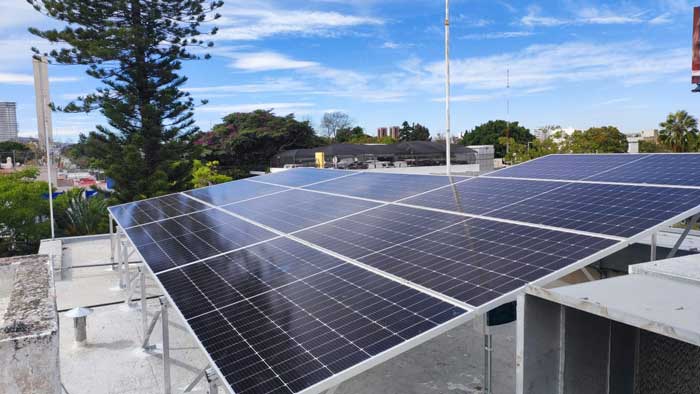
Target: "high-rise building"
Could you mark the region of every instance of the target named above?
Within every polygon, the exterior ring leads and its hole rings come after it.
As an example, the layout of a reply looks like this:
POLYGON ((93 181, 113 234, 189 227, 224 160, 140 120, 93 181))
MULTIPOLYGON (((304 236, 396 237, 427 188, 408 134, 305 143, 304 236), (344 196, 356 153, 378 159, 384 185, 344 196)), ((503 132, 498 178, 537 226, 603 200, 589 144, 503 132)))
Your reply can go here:
POLYGON ((386 137, 388 134, 388 129, 385 127, 379 127, 377 130, 377 137, 381 139, 382 138, 386 137))
POLYGON ((400 126, 393 126, 389 128, 389 136, 394 139, 397 140, 399 139, 400 126))
POLYGON ((16 114, 16 102, 0 102, 0 142, 5 141, 17 140, 18 136, 18 126, 16 114))

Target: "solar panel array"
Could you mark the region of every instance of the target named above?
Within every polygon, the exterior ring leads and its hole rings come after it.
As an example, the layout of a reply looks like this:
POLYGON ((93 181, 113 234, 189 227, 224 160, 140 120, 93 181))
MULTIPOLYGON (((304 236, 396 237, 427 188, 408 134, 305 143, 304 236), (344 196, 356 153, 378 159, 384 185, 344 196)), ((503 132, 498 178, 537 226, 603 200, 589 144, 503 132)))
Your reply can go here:
POLYGON ((476 311, 485 311, 510 300, 528 283, 553 279, 609 255, 653 229, 700 212, 699 155, 553 155, 476 178, 388 174, 328 170, 296 169, 109 208, 234 393, 317 393, 469 319, 476 311))

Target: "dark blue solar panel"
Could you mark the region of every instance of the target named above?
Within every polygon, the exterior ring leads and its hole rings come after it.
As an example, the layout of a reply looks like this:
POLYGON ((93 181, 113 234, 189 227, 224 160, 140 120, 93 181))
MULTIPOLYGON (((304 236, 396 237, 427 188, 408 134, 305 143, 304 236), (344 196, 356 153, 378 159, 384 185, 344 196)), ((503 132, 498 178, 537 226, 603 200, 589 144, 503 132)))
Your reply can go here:
POLYGON ((645 157, 645 155, 626 154, 582 155, 567 155, 553 155, 547 156, 488 174, 490 176, 547 179, 574 180, 582 180, 603 172, 625 165, 634 165, 632 163, 645 157))
POLYGON ((257 222, 284 232, 292 232, 304 228, 368 209, 379 205, 378 203, 343 197, 333 196, 301 190, 292 190, 287 192, 268 196, 223 207, 225 209, 257 222))
POLYGON ((243 247, 258 242, 273 238, 275 234, 249 223, 217 210, 209 210, 128 229, 126 231, 132 242, 153 272, 157 273, 161 271, 243 247))
POLYGON ((208 207, 181 194, 171 194, 166 196, 109 207, 110 211, 119 225, 125 228, 133 226, 152 222, 164 219, 207 209, 208 207))
POLYGON ((700 186, 700 154, 654 154, 648 156, 644 159, 623 167, 595 176, 589 179, 595 181, 648 184, 695 186, 700 186))
POLYGON ((322 182, 336 178, 350 175, 355 172, 349 171, 326 169, 302 168, 296 168, 275 173, 263 175, 249 179, 253 180, 270 183, 278 185, 293 187, 298 187, 318 182, 322 182))
POLYGON ((629 237, 653 227, 686 211, 696 208, 700 203, 700 190, 660 187, 573 183, 526 201, 489 213, 489 216, 578 230, 625 237, 629 237))
POLYGON ((444 188, 404 200, 403 203, 458 212, 474 214, 484 214, 491 211, 535 196, 563 185, 559 182, 533 181, 513 179, 475 178, 465 182, 457 183, 450 187, 444 188))
MULTIPOLYGON (((394 201, 424 192, 450 184, 450 178, 445 176, 415 175, 372 173, 362 173, 357 175, 315 185, 308 187, 308 189, 358 197, 366 198, 385 201, 394 201)), ((456 178, 456 181, 460 181, 465 178, 456 178)))
MULTIPOLYGON (((334 268, 238 302, 232 305, 189 319, 189 324, 235 393, 295 393, 305 389, 463 314, 465 311, 419 292, 351 265, 342 264, 334 268)), ((208 293, 200 289, 200 303, 207 304, 208 293)), ((299 245, 290 251, 295 255, 304 246, 299 245)), ((193 297, 187 297, 185 302, 193 302, 193 297)))
POLYGON ((185 192, 187 194, 217 206, 220 206, 245 200, 273 193, 277 193, 289 189, 282 187, 243 180, 239 180, 185 192))
MULTIPOLYGON (((424 229, 418 238, 406 234, 407 225, 421 223, 420 219, 391 220, 397 214, 388 212, 381 218, 357 215, 301 232, 297 236, 338 253, 348 255, 363 263, 475 306, 482 305, 523 286, 527 283, 543 277, 615 244, 612 240, 486 220, 464 218, 456 215, 443 214, 456 217, 451 220, 445 218, 443 222, 424 229), (373 233, 366 230, 371 223, 382 223, 382 230, 373 233)), ((404 207, 391 207, 398 210, 406 210, 406 215, 420 210, 404 207)), ((374 214, 385 208, 369 211, 374 214)))
POLYGON ((462 222, 468 218, 455 215, 414 208, 389 205, 349 217, 342 220, 305 230, 294 235, 305 240, 330 249, 347 257, 356 258, 426 234, 430 232, 462 222))

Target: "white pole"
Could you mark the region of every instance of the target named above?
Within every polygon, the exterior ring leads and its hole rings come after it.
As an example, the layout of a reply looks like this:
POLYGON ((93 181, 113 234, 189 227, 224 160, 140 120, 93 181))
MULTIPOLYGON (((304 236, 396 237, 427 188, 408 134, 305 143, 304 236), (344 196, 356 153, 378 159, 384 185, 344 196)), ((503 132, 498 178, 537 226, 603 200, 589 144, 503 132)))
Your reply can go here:
POLYGON ((53 200, 52 181, 51 143, 50 135, 51 133, 48 115, 46 112, 49 105, 48 88, 48 60, 44 57, 34 57, 35 73, 35 83, 38 87, 35 92, 41 96, 36 99, 39 103, 40 118, 43 119, 43 125, 45 140, 46 159, 47 169, 49 195, 50 215, 51 239, 55 239, 53 200))
POLYGON ((451 127, 450 104, 450 73, 449 50, 449 37, 450 33, 449 26, 449 0, 445 0, 445 65, 446 81, 445 85, 446 101, 446 172, 448 176, 451 175, 451 127))

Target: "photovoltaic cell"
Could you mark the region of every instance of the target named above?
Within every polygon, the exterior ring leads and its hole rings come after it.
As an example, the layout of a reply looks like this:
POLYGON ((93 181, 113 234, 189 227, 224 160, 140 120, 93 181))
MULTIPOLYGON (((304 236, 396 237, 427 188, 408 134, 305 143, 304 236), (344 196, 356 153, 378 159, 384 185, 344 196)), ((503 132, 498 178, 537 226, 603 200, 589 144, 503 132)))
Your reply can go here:
POLYGON ((333 196, 301 190, 291 190, 284 193, 276 194, 222 207, 227 210, 283 232, 292 232, 304 228, 368 209, 380 204, 351 198, 333 196))
POLYGON ((455 215, 401 206, 388 205, 376 209, 349 217, 342 220, 305 230, 295 234, 299 238, 327 248, 350 258, 357 258, 368 254, 423 235, 427 233, 463 222, 467 218, 455 215))
POLYGON ((631 163, 646 157, 646 155, 628 154, 582 155, 573 155, 566 154, 562 155, 551 155, 547 156, 488 174, 490 176, 524 178, 571 180, 582 180, 623 165, 631 165, 631 163))
POLYGON ((249 223, 226 214, 217 210, 212 209, 188 215, 135 227, 128 228, 126 232, 134 245, 154 273, 226 252, 275 237, 275 234, 249 223))
MULTIPOLYGON (((384 201, 394 201, 450 184, 450 178, 445 176, 416 175, 371 173, 364 172, 357 175, 315 185, 307 187, 307 189, 384 201)), ((455 181, 460 181, 466 178, 455 178, 455 181)))
POLYGON ((515 179, 473 178, 473 179, 455 184, 451 187, 444 188, 404 200, 402 203, 444 210, 480 215, 535 196, 563 185, 559 182, 532 181, 515 179))
POLYGON ((293 187, 298 187, 318 182, 322 182, 336 178, 347 176, 354 173, 351 171, 325 169, 303 168, 294 168, 296 169, 285 170, 285 171, 249 178, 252 180, 276 184, 277 185, 293 187))
POLYGON ((216 185, 185 192, 187 194, 216 206, 220 206, 265 195, 284 191, 289 189, 284 187, 252 182, 244 180, 240 180, 216 185))
POLYGON ((228 382, 236 393, 295 393, 307 388, 463 314, 465 311, 419 292, 351 265, 341 265, 209 313, 192 318, 188 322, 228 382))
POLYGON ((119 224, 125 228, 133 226, 152 222, 207 209, 207 206, 180 194, 172 194, 161 197, 115 206, 109 207, 109 210, 119 224))
POLYGON ((700 154, 653 154, 628 166, 622 167, 593 177, 588 180, 595 181, 648 184, 694 186, 700 186, 700 154))
MULTIPOLYGON (((409 281, 475 306, 483 304, 615 244, 612 240, 480 219, 448 220, 433 228, 428 227, 418 236, 409 236, 405 233, 406 221, 382 221, 385 238, 379 233, 372 234, 363 230, 375 219, 355 216, 301 232, 297 236, 332 251, 352 257, 361 262, 409 281)), ((400 210, 416 210, 408 207, 391 207, 400 210)))
POLYGON ((488 216, 603 234, 625 237, 630 237, 655 226, 684 212, 696 208, 700 203, 700 190, 662 187, 572 183, 543 194, 535 198, 491 212, 488 216))

